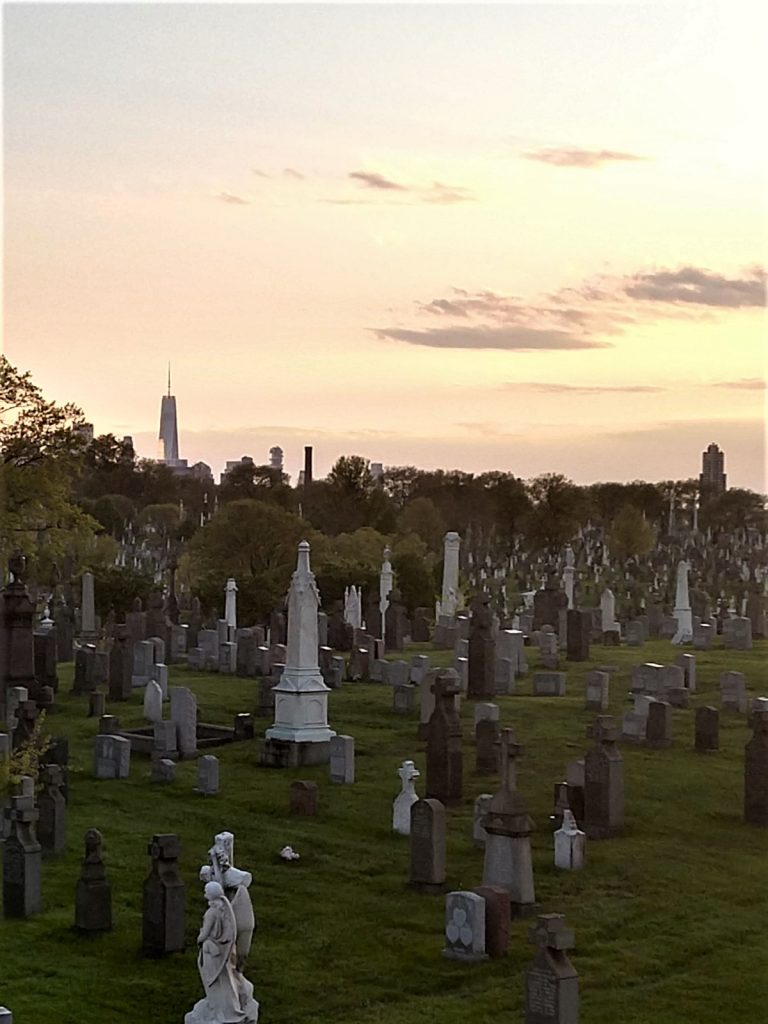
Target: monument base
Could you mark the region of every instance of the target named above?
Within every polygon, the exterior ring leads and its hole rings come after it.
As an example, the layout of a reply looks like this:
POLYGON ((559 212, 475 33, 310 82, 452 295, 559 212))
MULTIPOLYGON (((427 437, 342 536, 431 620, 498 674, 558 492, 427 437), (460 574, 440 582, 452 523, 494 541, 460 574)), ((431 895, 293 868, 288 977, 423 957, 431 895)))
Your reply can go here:
POLYGON ((268 767, 289 768, 329 764, 330 760, 330 741, 308 742, 300 742, 271 738, 266 738, 260 756, 260 765, 268 767))

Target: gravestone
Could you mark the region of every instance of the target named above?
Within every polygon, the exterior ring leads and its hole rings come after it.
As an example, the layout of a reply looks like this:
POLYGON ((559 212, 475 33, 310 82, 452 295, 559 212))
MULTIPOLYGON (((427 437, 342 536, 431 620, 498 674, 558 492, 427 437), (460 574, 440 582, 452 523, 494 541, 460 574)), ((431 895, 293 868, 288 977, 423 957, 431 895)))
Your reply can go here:
POLYGON ((442 803, 435 799, 418 799, 411 808, 410 843, 410 884, 421 891, 432 892, 441 891, 445 884, 446 872, 445 840, 446 836, 445 809, 442 803))
POLYGON ((117 735, 99 734, 95 737, 94 746, 94 776, 98 779, 123 779, 129 777, 130 765, 131 744, 129 739, 117 735))
POLYGON ((405 760, 397 771, 401 781, 401 790, 393 802, 392 827, 393 831, 402 835, 410 836, 411 814, 411 807, 419 799, 415 791, 415 780, 420 777, 420 772, 416 768, 413 761, 405 760))
POLYGON ((498 770, 498 756, 500 732, 500 726, 498 720, 488 719, 482 719, 476 724, 475 731, 476 754, 475 761, 475 773, 482 775, 495 774, 498 770))
POLYGON ((645 639, 645 633, 642 622, 636 620, 632 620, 627 624, 626 631, 626 642, 628 647, 642 647, 645 639))
POLYGON ((565 916, 558 914, 540 915, 536 925, 529 930, 529 940, 539 948, 530 967, 525 973, 525 1024, 579 1024, 579 1010, 578 975, 565 952, 574 946, 573 932, 565 926, 565 916))
POLYGON ((178 872, 178 862, 180 847, 178 836, 174 834, 156 834, 148 846, 148 853, 151 859, 149 873, 143 885, 142 934, 142 952, 148 956, 161 956, 174 952, 182 952, 185 947, 185 921, 186 899, 185 885, 178 872))
POLYGON ((483 703, 479 702, 474 705, 473 713, 474 719, 474 725, 476 729, 479 722, 484 720, 499 721, 500 715, 500 709, 498 705, 494 703, 483 703))
POLYGON ((34 605, 24 582, 26 571, 26 559, 18 552, 9 558, 8 565, 11 581, 0 592, 0 719, 6 719, 5 706, 6 692, 15 687, 23 687, 33 694, 36 688, 34 657, 34 605))
POLYGON ((219 765, 218 758, 213 755, 202 755, 197 762, 197 792, 205 796, 218 794, 219 790, 219 765))
POLYGON ((304 780, 296 780, 290 784, 289 797, 289 814, 303 816, 316 816, 318 812, 319 789, 316 782, 304 780))
POLYGON ((156 757, 152 758, 151 783, 171 784, 175 781, 176 773, 176 765, 174 761, 168 758, 156 757))
POLYGON ((112 926, 111 886, 106 876, 103 858, 102 847, 103 842, 101 833, 96 828, 89 828, 85 834, 85 853, 80 874, 75 893, 75 927, 78 931, 90 934, 110 931, 112 926))
POLYGON ((563 812, 563 820, 562 825, 554 834, 554 863, 556 868, 567 870, 579 870, 584 867, 586 837, 584 832, 580 831, 572 812, 566 808, 563 812))
POLYGON ((330 774, 330 781, 334 783, 351 784, 355 782, 355 750, 354 737, 347 735, 341 735, 337 734, 330 739, 330 760, 329 764, 330 774))
POLYGON ((590 654, 591 612, 577 609, 569 609, 567 613, 567 638, 566 642, 567 652, 568 661, 580 662, 589 660, 590 654))
POLYGON ((404 643, 408 628, 406 609, 403 603, 400 591, 396 589, 390 592, 388 605, 385 614, 384 631, 385 648, 387 652, 404 650, 404 643))
POLYGON ((591 671, 586 674, 585 681, 585 708, 589 710, 606 711, 609 705, 609 683, 610 677, 608 673, 597 671, 591 671))
POLYGON ((99 717, 98 726, 98 734, 120 735, 120 721, 118 717, 113 715, 105 714, 99 717))
POLYGON ((509 943, 510 923, 510 898, 509 893, 506 889, 495 886, 480 886, 471 890, 485 900, 485 951, 491 958, 497 958, 506 955, 509 943))
POLYGON ((556 572, 549 571, 545 588, 535 593, 533 601, 533 613, 532 630, 538 630, 544 625, 548 624, 554 628, 558 626, 560 610, 566 611, 568 602, 567 595, 559 588, 559 579, 556 572))
POLYGON ((177 740, 177 748, 182 759, 188 759, 197 756, 197 702, 194 693, 186 687, 173 687, 169 690, 171 702, 171 719, 176 728, 177 740))
POLYGON ((163 697, 160 685, 153 679, 149 679, 144 691, 143 710, 144 718, 153 724, 162 720, 163 714, 163 697))
POLYGON ((672 707, 668 702, 660 701, 654 701, 649 705, 646 729, 646 746, 657 749, 670 747, 672 743, 672 707))
POLYGON ((57 764, 62 770, 62 780, 60 788, 66 804, 68 802, 68 781, 69 759, 69 745, 68 738, 61 736, 52 736, 51 743, 45 755, 46 762, 52 764, 57 764))
POLYGON ((47 686, 56 692, 59 684, 57 672, 57 642, 55 630, 43 631, 33 633, 34 655, 34 669, 37 686, 35 693, 35 697, 40 689, 47 686))
POLYGON ((3 907, 5 918, 28 918, 41 912, 41 891, 42 851, 36 835, 36 825, 39 813, 34 804, 34 780, 29 776, 23 776, 19 785, 19 794, 11 796, 11 810, 5 814, 9 820, 10 831, 2 846, 3 860, 3 907))
POLYGON ((153 734, 152 757, 153 761, 160 759, 168 759, 175 760, 179 755, 177 744, 177 731, 175 723, 170 720, 162 720, 153 724, 153 734))
POLYGON ((443 804, 461 800, 463 792, 463 760, 461 722, 456 707, 455 697, 460 691, 455 671, 446 670, 437 673, 433 686, 435 706, 429 721, 426 756, 426 797, 440 800, 443 804))
POLYGON ((746 651, 752 649, 752 621, 745 615, 724 620, 723 626, 723 646, 727 649, 746 651))
POLYGON ((623 758, 616 746, 618 733, 612 716, 599 716, 587 734, 594 740, 594 745, 585 756, 584 763, 585 790, 584 795, 584 830, 590 839, 604 839, 618 834, 623 830, 624 812, 624 793, 623 758))
POLYGON ((761 710, 753 713, 751 723, 753 734, 745 748, 744 773, 744 819, 745 823, 761 827, 768 827, 768 710, 761 710))
POLYGON ((719 712, 714 706, 706 706, 697 709, 695 717, 695 750, 704 753, 719 751, 719 712))
POLYGON ((487 835, 483 823, 488 812, 488 808, 493 797, 493 794, 483 793, 476 797, 474 803, 473 826, 473 843, 476 848, 484 849, 487 835))
POLYGON ((491 699, 496 692, 495 671, 495 641, 493 633, 493 616, 490 606, 490 595, 484 593, 479 595, 473 600, 471 608, 470 632, 468 646, 468 696, 475 699, 491 699))
POLYGON ((106 705, 106 695, 101 691, 93 691, 89 694, 88 717, 95 717, 99 718, 105 713, 106 705))
POLYGON ((533 678, 533 697, 564 697, 566 694, 566 672, 550 671, 543 672, 539 671, 534 673, 533 678))
POLYGON ((488 958, 485 949, 486 924, 485 919, 486 902, 483 897, 471 891, 456 891, 446 894, 445 915, 445 946, 443 950, 443 957, 467 963, 478 963, 488 958))
POLYGON ((411 715, 415 711, 417 696, 419 692, 418 687, 411 684, 398 684, 393 687, 393 712, 398 714, 411 715))
POLYGON ((37 837, 44 855, 57 855, 63 853, 66 847, 66 805, 61 789, 63 774, 61 767, 55 764, 45 764, 41 766, 39 779, 42 788, 38 798, 39 821, 37 827, 37 837))
POLYGON ((694 655, 690 654, 679 654, 675 659, 675 664, 683 670, 683 686, 691 693, 695 693, 697 688, 696 681, 696 660, 694 655))
POLYGON ((746 714, 747 708, 746 681, 743 673, 735 671, 729 671, 720 674, 720 686, 721 708, 736 711, 742 714, 746 714))
POLYGON ((694 623, 693 628, 693 649, 703 651, 711 650, 713 639, 717 629, 709 623, 694 623))

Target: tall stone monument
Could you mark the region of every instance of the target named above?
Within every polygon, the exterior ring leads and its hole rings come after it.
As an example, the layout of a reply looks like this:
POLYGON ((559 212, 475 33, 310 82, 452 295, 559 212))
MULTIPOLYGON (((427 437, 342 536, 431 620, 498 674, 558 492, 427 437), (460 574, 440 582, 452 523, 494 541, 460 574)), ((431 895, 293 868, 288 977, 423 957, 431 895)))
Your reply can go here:
POLYGON ((623 829, 624 815, 624 791, 623 758, 616 746, 619 732, 611 715, 600 715, 587 733, 594 741, 594 745, 585 756, 584 770, 585 774, 584 793, 584 828, 587 836, 592 839, 605 839, 620 833, 623 829))
POLYGON ((677 565, 676 599, 675 603, 674 616, 677 621, 677 630, 672 640, 672 644, 690 643, 693 638, 692 610, 689 597, 688 574, 690 567, 688 562, 681 560, 677 565))
POLYGON ((579 1010, 578 975, 565 952, 574 946, 574 936, 572 930, 566 927, 564 915, 558 914, 540 915, 535 926, 529 929, 529 940, 539 948, 525 976, 525 1024, 579 1024, 579 1010))
POLYGON ((320 596, 310 565, 310 544, 303 540, 298 546, 297 568, 293 575, 288 598, 288 638, 285 668, 274 691, 275 697, 275 718, 273 726, 266 731, 262 763, 277 766, 293 766, 328 763, 330 759, 330 739, 336 733, 329 728, 327 720, 328 687, 324 683, 318 662, 318 612, 320 596))
POLYGON ((438 615, 453 619, 457 612, 459 601, 459 556, 461 541, 458 533, 449 530, 444 537, 444 553, 442 591, 438 609, 438 615))
POLYGON ((445 804, 461 800, 463 792, 463 761, 461 724, 455 703, 461 688, 456 670, 447 669, 437 674, 432 688, 435 698, 435 706, 429 721, 426 756, 426 797, 436 799, 445 804))
POLYGON ((8 566, 12 581, 0 593, 2 608, 0 618, 0 719, 5 720, 7 712, 7 694, 11 688, 22 687, 33 694, 37 686, 34 668, 34 607, 24 582, 26 559, 18 552, 9 559, 8 566))
POLYGON ((490 605, 490 597, 486 592, 476 596, 471 606, 470 632, 468 646, 468 697, 482 700, 492 700, 496 692, 495 669, 495 639, 493 633, 493 616, 490 605))

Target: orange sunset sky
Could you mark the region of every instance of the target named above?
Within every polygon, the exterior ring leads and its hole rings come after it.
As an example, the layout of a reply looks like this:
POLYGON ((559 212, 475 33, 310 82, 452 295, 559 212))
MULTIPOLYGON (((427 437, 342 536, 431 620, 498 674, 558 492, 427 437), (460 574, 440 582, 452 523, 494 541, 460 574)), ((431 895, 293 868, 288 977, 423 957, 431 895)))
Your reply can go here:
POLYGON ((181 457, 220 468, 244 453, 266 463, 270 445, 282 445, 294 481, 307 443, 315 446, 315 475, 324 475, 339 455, 356 453, 386 464, 513 472, 524 477, 557 470, 580 482, 697 476, 702 450, 714 439, 725 451, 729 484, 765 491, 766 368, 766 16, 764 3, 695 4, 363 5, 5 4, 4 9, 4 351, 54 399, 78 402, 98 433, 132 434, 139 454, 154 457, 168 360, 178 403, 181 457))

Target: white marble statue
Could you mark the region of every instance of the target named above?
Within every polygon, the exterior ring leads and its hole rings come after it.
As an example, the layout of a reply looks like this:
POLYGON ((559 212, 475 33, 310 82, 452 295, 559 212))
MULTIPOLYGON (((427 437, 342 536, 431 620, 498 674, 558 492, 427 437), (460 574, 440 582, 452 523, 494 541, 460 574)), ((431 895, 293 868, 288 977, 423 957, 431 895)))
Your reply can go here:
POLYGON ((414 782, 421 775, 412 760, 405 760, 397 771, 401 781, 401 791, 393 801, 393 831, 406 836, 410 835, 410 815, 411 807, 419 798, 415 791, 414 782))
POLYGON ((259 1004, 253 998, 253 986, 239 971, 236 964, 236 942, 237 932, 234 911, 219 882, 209 881, 204 888, 208 905, 198 937, 198 968, 206 995, 185 1016, 185 1024, 258 1024, 259 1004))
POLYGON ((232 906, 236 924, 237 936, 237 969, 243 970, 250 948, 255 925, 255 919, 252 903, 248 889, 252 881, 251 873, 237 869, 233 863, 234 834, 226 831, 214 836, 214 845, 209 851, 209 863, 200 869, 200 879, 205 883, 214 881, 220 884, 232 906))

